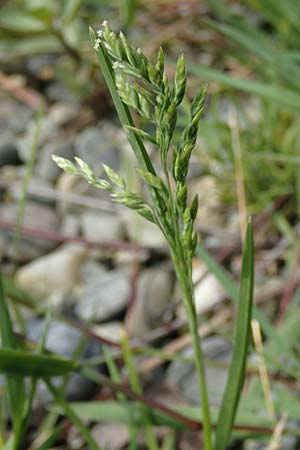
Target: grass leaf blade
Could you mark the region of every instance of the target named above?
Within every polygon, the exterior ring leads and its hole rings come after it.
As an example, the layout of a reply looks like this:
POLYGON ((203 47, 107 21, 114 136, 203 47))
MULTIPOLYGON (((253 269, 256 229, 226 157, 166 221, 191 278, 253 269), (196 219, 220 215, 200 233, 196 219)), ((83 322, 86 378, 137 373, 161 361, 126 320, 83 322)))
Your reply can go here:
POLYGON ((245 376, 247 353, 249 341, 251 317, 252 313, 254 277, 254 260, 253 229, 250 221, 247 227, 245 239, 243 247, 242 267, 239 294, 239 298, 236 322, 234 336, 234 344, 232 358, 227 383, 219 413, 216 430, 215 450, 225 450, 229 441, 245 376))
MULTIPOLYGON (((0 373, 8 374, 10 379, 16 376, 19 381, 24 376, 37 377, 44 377, 61 376, 77 370, 79 366, 77 362, 75 361, 59 357, 55 357, 37 354, 33 354, 23 351, 4 348, 0 348, 0 373)), ((20 391, 15 391, 16 397, 20 396, 20 391)))
POLYGON ((59 389, 58 389, 47 379, 43 380, 55 399, 56 403, 62 408, 64 412, 78 429, 88 445, 89 450, 100 450, 100 448, 97 444, 92 435, 90 431, 84 424, 68 403, 63 397, 59 389))
MULTIPOLYGON (((22 424, 22 419, 26 396, 24 380, 19 375, 17 372, 7 377, 7 383, 9 402, 11 410, 14 432, 14 440, 13 447, 17 449, 22 433, 20 428, 22 424)), ((14 349, 19 347, 19 344, 14 333, 10 316, 5 297, 5 293, 2 280, 2 275, 0 271, 0 321, 1 343, 4 348, 0 348, 0 352, 8 352, 13 351, 8 349, 14 349)), ((0 366, 3 362, 2 357, 0 353, 0 366)))

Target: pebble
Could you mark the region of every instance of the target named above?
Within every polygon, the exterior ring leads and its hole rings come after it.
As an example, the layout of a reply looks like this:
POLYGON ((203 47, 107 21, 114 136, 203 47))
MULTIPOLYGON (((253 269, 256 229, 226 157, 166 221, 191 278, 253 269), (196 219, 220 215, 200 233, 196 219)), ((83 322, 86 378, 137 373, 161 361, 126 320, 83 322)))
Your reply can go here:
POLYGON ((139 216, 135 212, 131 211, 124 211, 123 218, 125 224, 126 230, 129 240, 133 242, 142 246, 152 247, 157 248, 165 247, 166 243, 165 239, 162 233, 158 227, 150 222, 147 221, 139 216))
MULTIPOLYGON (((194 364, 181 361, 173 361, 167 369, 166 378, 166 382, 170 387, 174 387, 180 391, 185 399, 197 405, 200 401, 197 376, 195 371, 194 364)), ((219 367, 214 367, 207 365, 206 368, 206 373, 208 392, 211 405, 219 407, 226 384, 227 376, 227 369, 219 367)), ((217 336, 206 338, 202 343, 202 349, 205 357, 210 360, 221 363, 229 363, 231 346, 228 342, 217 336)), ((190 347, 183 351, 181 356, 193 358, 193 349, 190 347)))
POLYGON ((34 55, 27 59, 28 60, 24 63, 26 64, 26 69, 29 73, 35 77, 48 80, 50 74, 52 76, 54 75, 53 70, 53 66, 57 57, 54 55, 34 55), (48 74, 48 76, 45 75, 48 74))
POLYGON ((1 136, 0 145, 0 167, 3 167, 7 165, 20 165, 22 162, 20 158, 19 157, 16 147, 13 142, 14 140, 10 133, 5 133, 5 134, 1 136))
POLYGON ((5 97, 1 96, 0 107, 0 167, 7 165, 18 165, 22 162, 17 151, 16 140, 16 136, 24 131, 31 119, 33 113, 31 109, 10 99, 8 101, 5 97))
POLYGON ((79 318, 86 321, 101 322, 112 318, 124 311, 128 302, 130 293, 130 286, 129 277, 126 272, 120 270, 106 271, 100 275, 98 274, 86 284, 75 308, 76 313, 79 318))
MULTIPOLYGON (((299 447, 299 443, 296 436, 291 436, 285 435, 287 436, 281 436, 279 446, 273 447, 271 447, 275 449, 286 450, 297 450, 299 447)), ((245 441, 244 446, 244 450, 265 450, 268 448, 272 448, 267 446, 270 442, 270 438, 266 440, 262 442, 263 441, 253 440, 249 439, 245 441)))
MULTIPOLYGON (((18 152, 20 158, 25 162, 29 159, 31 150, 37 131, 37 125, 36 120, 31 120, 28 124, 26 131, 23 136, 17 139, 16 144, 18 152)), ((58 130, 56 125, 46 117, 43 117, 40 123, 38 130, 38 142, 37 146, 39 150, 44 143, 56 134, 58 130)))
MULTIPOLYGON (((7 256, 16 258, 21 261, 28 261, 37 258, 54 249, 58 244, 54 241, 23 235, 18 245, 18 250, 16 254, 13 244, 14 236, 14 232, 6 232, 2 231, 2 238, 5 243, 4 247, 7 256)), ((55 232, 60 226, 60 221, 53 208, 51 208, 38 202, 27 200, 25 208, 22 223, 25 228, 32 229, 36 229, 44 231, 55 232)), ((15 224, 17 220, 18 210, 18 204, 9 203, 0 206, 0 220, 9 223, 15 224)))
POLYGON ((64 244, 54 251, 25 265, 16 272, 16 280, 19 286, 27 290, 35 297, 46 300, 51 304, 60 302, 66 294, 72 291, 80 279, 80 266, 87 256, 87 252, 86 248, 78 244, 64 244))
POLYGON ((102 122, 98 127, 87 127, 78 135, 75 141, 75 154, 86 162, 96 170, 98 175, 103 174, 102 163, 103 163, 111 167, 115 170, 118 170, 120 165, 119 156, 118 143, 116 140, 116 134, 115 127, 106 122, 102 122))
MULTIPOLYGON (((225 297, 224 291, 222 287, 215 276, 211 273, 207 273, 203 279, 196 285, 194 290, 196 309, 198 314, 201 314, 212 308, 222 301, 225 297)), ((206 273, 206 267, 198 260, 193 260, 193 281, 196 282, 206 273)))
POLYGON ((78 97, 65 87, 62 83, 58 82, 51 82, 47 87, 45 91, 46 95, 50 101, 55 102, 61 102, 61 101, 76 105, 77 108, 78 101, 78 97))
POLYGON ((96 424, 91 431, 94 438, 100 448, 114 450, 120 450, 126 447, 126 446, 130 440, 130 438, 127 425, 117 424, 96 424))
POLYGON ((80 112, 80 105, 76 103, 73 103, 61 101, 54 104, 51 107, 48 114, 48 118, 54 123, 58 126, 62 126, 68 123, 77 118, 80 112))
POLYGON ((119 343, 122 330, 124 330, 124 326, 122 322, 116 321, 112 321, 114 322, 111 322, 100 324, 95 325, 92 329, 93 332, 101 337, 102 337, 116 343, 119 343))
POLYGON ((73 137, 65 137, 64 135, 60 135, 43 145, 39 155, 39 158, 36 169, 36 173, 38 173, 40 177, 52 183, 54 183, 60 174, 62 170, 56 165, 52 159, 53 154, 67 158, 72 160, 74 155, 73 146, 73 137))
POLYGON ((216 229, 224 230, 224 214, 223 207, 220 200, 220 196, 218 191, 216 179, 212 176, 207 175, 190 183, 190 198, 193 199, 196 194, 198 194, 199 204, 198 213, 195 222, 197 229, 210 234, 214 233, 216 229))
POLYGON ((141 273, 137 282, 136 295, 135 301, 129 315, 128 324, 128 332, 131 337, 143 338, 152 330, 163 324, 165 314, 171 306, 174 283, 170 269, 165 266, 159 266, 148 269, 141 273))
POLYGON ((0 139, 5 131, 10 132, 12 137, 19 133, 24 132, 27 128, 28 124, 32 118, 33 112, 30 108, 16 101, 11 98, 7 99, 1 96, 0 107, 0 129, 1 133, 0 135, 0 139))
POLYGON ((81 223, 82 233, 85 238, 92 241, 105 242, 116 241, 120 241, 124 239, 124 228, 120 216, 116 214, 110 214, 101 212, 85 211, 81 216, 81 223))
MULTIPOLYGON (((67 358, 73 358, 79 346, 81 345, 82 339, 86 339, 83 335, 81 331, 62 322, 57 320, 52 320, 47 333, 45 347, 52 352, 67 358)), ((95 384, 77 374, 75 374, 70 377, 65 393, 68 400, 73 401, 83 400, 89 398, 95 391, 95 384)), ((27 335, 30 340, 39 343, 43 335, 45 324, 44 319, 34 319, 27 324, 27 335)), ((81 353, 81 359, 84 360, 88 358, 96 357, 101 355, 101 348, 99 343, 94 340, 87 340, 81 353)), ((51 395, 44 384, 40 383, 38 390, 38 398, 43 406, 47 405, 51 399, 51 395)), ((62 377, 55 377, 51 380, 58 386, 62 383, 62 377)))
POLYGON ((80 232, 80 224, 78 216, 74 214, 68 213, 67 213, 63 216, 60 231, 63 235, 70 236, 78 236, 80 232))

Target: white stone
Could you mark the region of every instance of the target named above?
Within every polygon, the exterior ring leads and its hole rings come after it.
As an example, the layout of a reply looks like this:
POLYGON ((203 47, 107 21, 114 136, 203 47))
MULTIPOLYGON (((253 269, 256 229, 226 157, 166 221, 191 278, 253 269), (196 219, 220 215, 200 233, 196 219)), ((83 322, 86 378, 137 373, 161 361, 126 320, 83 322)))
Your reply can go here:
POLYGON ((124 235, 123 229, 123 225, 120 218, 117 214, 111 214, 100 212, 94 212, 90 211, 82 214, 81 219, 81 225, 84 237, 92 241, 103 242, 118 241, 123 239, 124 235))
POLYGON ((150 222, 147 221, 131 211, 124 215, 124 219, 126 226, 126 230, 129 237, 130 241, 134 242, 142 246, 153 247, 165 247, 166 243, 165 239, 162 233, 158 227, 150 222))
POLYGON ((66 244, 61 246, 56 250, 51 253, 25 265, 16 272, 16 280, 19 286, 29 291, 32 295, 42 299, 50 298, 52 296, 56 298, 71 291, 79 281, 80 267, 82 263, 85 259, 87 254, 87 249, 78 244, 66 244))
POLYGON ((124 326, 122 322, 114 321, 112 322, 105 323, 98 325, 96 325, 92 328, 93 332, 99 336, 109 340, 113 342, 119 343, 120 341, 121 332, 124 330, 124 326))
MULTIPOLYGON (((197 313, 200 314, 212 308, 222 301, 225 297, 224 292, 222 287, 214 275, 208 272, 203 279, 195 287, 194 294, 195 292, 195 301, 197 313)), ((193 281, 196 282, 204 275, 206 271, 206 267, 202 265, 199 261, 194 261, 193 266, 193 281)))

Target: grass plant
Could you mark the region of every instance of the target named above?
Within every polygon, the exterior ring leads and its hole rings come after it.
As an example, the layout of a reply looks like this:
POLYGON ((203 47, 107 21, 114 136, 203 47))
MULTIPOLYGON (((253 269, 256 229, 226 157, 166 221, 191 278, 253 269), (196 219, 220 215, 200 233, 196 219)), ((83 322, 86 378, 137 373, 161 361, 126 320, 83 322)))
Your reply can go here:
POLYGON ((192 260, 197 244, 197 235, 194 231, 194 222, 197 214, 198 204, 197 195, 189 204, 187 178, 190 158, 196 143, 199 122, 204 104, 206 85, 202 86, 191 104, 189 121, 178 140, 174 143, 174 136, 179 108, 185 96, 187 76, 183 54, 178 58, 174 82, 171 86, 165 74, 163 49, 159 49, 156 63, 152 64, 142 51, 131 46, 122 32, 118 35, 113 32, 106 21, 96 35, 93 30, 90 31, 92 43, 97 54, 102 72, 114 102, 119 118, 138 161, 137 174, 146 184, 149 195, 145 198, 136 193, 127 190, 126 181, 109 167, 104 165, 108 180, 98 178, 83 160, 76 158, 76 163, 54 155, 53 159, 62 169, 71 174, 83 176, 91 185, 108 191, 114 201, 125 205, 158 226, 167 240, 186 311, 194 349, 194 359, 200 392, 203 421, 204 446, 206 450, 223 450, 228 444, 244 379, 251 315, 253 283, 253 255, 252 224, 248 224, 244 249, 236 334, 236 339, 228 381, 216 427, 216 438, 213 444, 212 427, 205 373, 205 367, 198 330, 198 318, 196 313, 192 280, 192 260), (155 147, 159 156, 160 165, 156 170, 143 143, 149 142, 155 147), (134 123, 129 108, 134 109, 145 126, 141 127, 134 123))

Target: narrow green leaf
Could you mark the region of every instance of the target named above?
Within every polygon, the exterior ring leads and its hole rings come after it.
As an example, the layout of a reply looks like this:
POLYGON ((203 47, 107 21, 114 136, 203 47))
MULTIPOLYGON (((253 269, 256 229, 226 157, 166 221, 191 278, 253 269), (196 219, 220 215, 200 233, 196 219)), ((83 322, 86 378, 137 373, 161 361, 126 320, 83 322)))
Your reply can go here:
MULTIPOLYGON (((139 427, 142 426, 142 421, 141 412, 138 404, 134 402, 122 403, 118 401, 84 401, 80 402, 71 403, 72 410, 83 420, 87 420, 108 423, 119 423, 127 425, 134 424, 139 427)), ((188 426, 163 412, 155 409, 149 410, 149 414, 151 422, 154 426, 166 426, 177 429, 186 429, 188 426)), ((168 404, 168 407, 190 419, 202 422, 203 418, 203 413, 200 406, 168 404)), ((247 426, 257 426, 257 416, 253 417, 253 414, 244 412, 238 415, 238 422, 236 425, 240 427, 244 426, 246 431, 247 426)), ((261 416, 259 424, 262 428, 260 432, 256 431, 257 434, 271 434, 273 425, 272 420, 267 417, 261 416), (269 428, 268 432, 263 428, 269 428)), ((217 415, 217 409, 212 406, 212 417, 214 422, 217 415)), ((293 403, 296 404, 296 399, 293 403)), ((250 430, 247 431, 249 435, 250 430)))
MULTIPOLYGON (((5 348, 0 348, 0 372, 9 375, 9 379, 16 376, 19 381, 23 377, 27 376, 34 377, 48 377, 64 375, 68 373, 76 371, 80 365, 75 361, 62 358, 30 353, 25 351, 5 348)), ((21 391, 15 391, 16 397, 20 397, 21 391)))
POLYGON ((45 379, 44 381, 50 391, 55 399, 57 404, 62 408, 64 412, 74 424, 78 429, 88 445, 90 450, 100 450, 100 448, 97 444, 92 435, 90 431, 84 424, 61 394, 60 392, 49 380, 45 379))
POLYGON ((23 39, 12 38, 1 39, 0 46, 0 57, 3 62, 11 61, 15 58, 22 57, 28 57, 29 55, 52 54, 58 54, 62 53, 63 49, 61 44, 57 37, 52 35, 45 35, 41 36, 28 37, 23 39))
POLYGON ((73 21, 83 1, 84 0, 67 0, 65 3, 62 19, 64 25, 67 25, 73 21))
MULTIPOLYGON (((12 418, 13 422, 13 426, 15 434, 14 447, 17 448, 19 444, 18 440, 18 436, 20 436, 20 427, 22 420, 22 416, 26 397, 24 380, 20 377, 18 371, 10 374, 7 378, 8 395, 12 418)), ((8 308, 6 303, 2 280, 2 275, 0 271, 0 327, 2 346, 6 347, 6 349, 0 347, 0 367, 5 364, 5 356, 4 359, 2 353, 9 353, 17 350, 9 350, 18 348, 19 344, 14 334, 13 328, 8 308)))
POLYGON ((293 90, 260 82, 259 81, 247 80, 232 77, 217 70, 207 68, 203 66, 198 66, 190 65, 188 68, 191 73, 197 76, 203 77, 209 80, 212 80, 235 89, 244 91, 258 95, 269 100, 285 106, 294 110, 300 110, 300 94, 293 90))
POLYGON ((24 11, 20 8, 2 8, 0 19, 0 26, 4 29, 13 32, 24 33, 28 33, 31 35, 35 33, 39 33, 47 31, 47 27, 44 22, 28 12, 24 11))
POLYGON ((244 381, 249 340, 252 312, 253 296, 254 274, 254 256, 253 231, 251 222, 249 222, 247 227, 245 239, 243 247, 242 264, 240 283, 238 307, 234 335, 234 344, 232 358, 225 391, 223 397, 219 413, 216 430, 215 445, 215 450, 226 450, 230 437, 244 381))
POLYGON ((37 439, 39 443, 35 448, 34 446, 34 450, 47 450, 54 447, 63 429, 63 424, 60 424, 50 431, 42 433, 44 434, 38 436, 37 439))
MULTIPOLYGON (((207 267, 210 272, 214 274, 230 299, 231 299, 237 304, 239 296, 239 292, 234 280, 231 276, 206 250, 201 244, 198 244, 196 248, 196 254, 207 267)), ((270 320, 266 317, 264 313, 258 309, 254 304, 253 306, 253 316, 259 323, 263 331, 268 338, 274 342, 276 342, 279 348, 284 349, 285 353, 289 356, 290 360, 297 363, 295 356, 285 344, 284 340, 278 335, 277 331, 272 324, 270 320)), ((293 370, 286 366, 285 369, 286 373, 293 377, 298 376, 293 370)))
MULTIPOLYGON (((124 362, 128 371, 128 376, 131 387, 134 392, 141 394, 142 392, 142 388, 138 374, 135 367, 134 357, 129 346, 127 336, 125 332, 121 334, 121 345, 124 362)), ((148 449, 151 450, 158 450, 159 448, 155 433, 154 432, 152 426, 151 419, 148 408, 143 404, 141 402, 140 407, 141 421, 144 429, 145 437, 148 449)))

